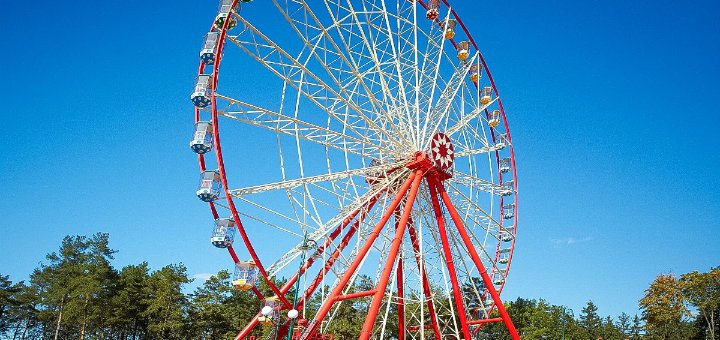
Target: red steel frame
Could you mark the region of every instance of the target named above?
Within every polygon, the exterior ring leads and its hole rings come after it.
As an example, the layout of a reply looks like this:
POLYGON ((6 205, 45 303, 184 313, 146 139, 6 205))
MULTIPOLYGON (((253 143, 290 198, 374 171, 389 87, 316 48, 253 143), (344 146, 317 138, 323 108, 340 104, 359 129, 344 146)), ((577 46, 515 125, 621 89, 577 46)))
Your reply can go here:
MULTIPOLYGON (((465 337, 470 338, 466 332, 469 325, 481 325, 488 322, 504 322, 513 339, 519 339, 518 335, 473 245, 459 216, 441 182, 436 176, 426 176, 427 169, 414 172, 397 192, 394 200, 374 230, 365 246, 360 252, 366 254, 375 239, 406 193, 409 193, 401 221, 396 226, 396 235, 392 242, 391 251, 377 287, 373 293, 373 301, 361 335, 362 339, 369 338, 375 318, 401 243, 405 227, 407 226, 420 271, 425 273, 421 266, 414 229, 409 216, 421 179, 426 177, 431 191, 431 197, 439 229, 442 228, 443 247, 449 271, 452 266, 452 259, 447 242, 444 224, 436 194, 440 195, 450 215, 485 283, 501 316, 496 318, 461 322, 465 337)), ((260 274, 281 303, 280 309, 289 309, 292 305, 284 296, 294 283, 313 263, 314 259, 310 257, 297 273, 282 288, 278 288, 269 277, 246 232, 229 191, 220 141, 216 95, 220 67, 226 34, 230 20, 225 20, 222 28, 218 29, 213 25, 210 30, 220 32, 215 60, 213 66, 211 89, 211 118, 217 164, 229 209, 244 243, 260 274)), ((510 249, 509 260, 504 272, 506 276, 512 261, 518 218, 517 178, 514 153, 511 136, 504 109, 497 88, 484 59, 475 41, 458 15, 450 6, 447 0, 442 0, 465 33, 473 47, 478 51, 479 58, 496 96, 504 126, 510 157, 514 190, 513 237, 510 249)), ((331 241, 363 210, 361 215, 347 232, 340 247, 336 249, 315 281, 327 272, 354 234, 365 215, 373 206, 378 195, 368 205, 357 210, 332 232, 322 247, 318 248, 318 254, 324 252, 331 241)), ((360 261, 356 260, 335 289, 329 300, 323 305, 313 321, 303 334, 303 339, 314 332, 320 322, 329 311, 334 302, 354 297, 349 294, 344 296, 339 294, 356 269, 360 261)), ((439 339, 440 332, 432 302, 428 300, 428 310, 431 315, 432 328, 439 339)), ((401 260, 398 260, 397 276, 399 302, 402 307, 402 277, 401 260)), ((257 315, 236 338, 241 339, 247 336, 257 323, 257 315)), ((315 290, 320 282, 314 282, 314 286, 307 290, 298 305, 298 309, 302 308, 303 303, 315 290)), ((240 262, 233 247, 228 246, 228 252, 235 264, 240 262)), ((206 170, 204 155, 200 154, 198 160, 200 171, 206 170)), ((213 202, 208 203, 214 219, 220 218, 213 202)), ((426 275, 423 275, 423 290, 429 295, 429 284, 426 275)), ((451 275, 454 293, 458 292, 456 275, 451 275)), ((200 120, 200 111, 196 106, 194 118, 196 124, 200 120)), ((198 69, 198 74, 203 74, 206 66, 201 62, 198 69)), ((254 292, 259 299, 264 298, 257 288, 253 288, 254 292)), ((399 326, 405 329, 404 321, 400 315, 399 326)), ((463 312, 461 299, 456 298, 459 303, 458 310, 463 312)), ((503 183, 503 175, 498 171, 499 183, 503 183)), ((496 161, 499 167, 499 152, 495 151, 496 161)), ((422 0, 417 1, 426 10, 427 6, 422 0)), ((495 131, 491 129, 492 140, 496 140, 495 131)), ((500 244, 499 240, 495 255, 497 260, 500 244)), ((501 215, 504 198, 500 197, 501 215)), ((232 4, 233 9, 237 5, 238 0, 234 0, 232 4)), ((462 319, 466 317, 464 313, 459 313, 462 319)), ((451 39, 452 45, 456 46, 455 40, 451 39)), ((500 219, 501 226, 504 219, 500 219)), ((501 291, 504 283, 499 287, 501 291)))

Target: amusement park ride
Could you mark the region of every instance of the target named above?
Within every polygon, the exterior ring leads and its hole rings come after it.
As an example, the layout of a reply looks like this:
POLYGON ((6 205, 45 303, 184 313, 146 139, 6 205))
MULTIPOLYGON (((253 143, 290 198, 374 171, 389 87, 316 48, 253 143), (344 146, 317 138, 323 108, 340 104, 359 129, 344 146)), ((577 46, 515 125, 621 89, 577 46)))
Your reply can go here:
POLYGON ((235 265, 232 286, 258 296, 258 312, 237 335, 236 339, 254 339, 260 326, 271 339, 331 339, 333 326, 340 318, 341 304, 360 304, 368 311, 357 339, 471 339, 485 323, 503 322, 514 340, 520 338, 499 296, 506 282, 516 238, 518 204, 515 159, 507 120, 495 83, 472 35, 447 0, 282 0, 260 1, 223 0, 202 46, 198 74, 191 100, 195 107, 195 132, 189 147, 198 155, 201 179, 196 196, 208 204, 215 221, 210 243, 228 251, 235 265), (265 297, 258 287, 262 281, 273 293, 265 297), (273 278, 290 278, 280 286, 273 278), (242 156, 255 151, 263 157, 242 156), (236 231, 242 242, 233 242, 236 231))

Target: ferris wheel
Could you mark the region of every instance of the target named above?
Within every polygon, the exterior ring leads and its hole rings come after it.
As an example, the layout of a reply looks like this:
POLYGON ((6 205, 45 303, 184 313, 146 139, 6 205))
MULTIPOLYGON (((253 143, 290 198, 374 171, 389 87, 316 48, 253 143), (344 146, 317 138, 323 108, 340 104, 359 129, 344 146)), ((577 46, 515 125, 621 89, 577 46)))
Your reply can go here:
POLYGON ((264 327, 269 338, 328 339, 342 316, 342 304, 364 307, 368 313, 356 338, 439 339, 470 339, 485 322, 503 322, 514 339, 520 339, 499 297, 506 282, 516 239, 518 201, 516 171, 512 140, 499 94, 476 42, 448 0, 284 0, 256 1, 222 0, 200 51, 199 71, 191 98, 195 108, 195 130, 190 146, 198 156, 201 178, 196 195, 208 204, 215 221, 211 241, 214 246, 227 249, 235 265, 232 283, 236 288, 253 292, 258 298, 258 314, 240 331, 236 339, 251 339, 264 327), (272 289, 272 296, 263 295, 257 285, 263 281, 272 289))

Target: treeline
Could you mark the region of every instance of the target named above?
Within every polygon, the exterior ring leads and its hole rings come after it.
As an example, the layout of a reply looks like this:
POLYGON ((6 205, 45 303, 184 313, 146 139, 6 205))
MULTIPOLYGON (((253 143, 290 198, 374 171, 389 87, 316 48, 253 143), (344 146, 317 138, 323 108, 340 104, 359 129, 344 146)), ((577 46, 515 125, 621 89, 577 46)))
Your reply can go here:
POLYGON ((183 287, 191 281, 184 265, 169 265, 152 272, 146 262, 116 270, 111 263, 115 251, 108 247, 108 234, 99 233, 89 237, 79 236, 65 237, 59 250, 46 256, 47 261, 34 270, 28 282, 11 283, 6 276, 0 275, 0 338, 17 339, 232 339, 247 320, 257 313, 258 303, 256 297, 231 289, 229 272, 220 272, 190 294, 183 294, 183 287))
MULTIPOLYGON (((188 295, 183 288, 192 281, 183 265, 169 265, 152 272, 147 263, 126 266, 118 270, 111 263, 115 251, 108 246, 108 234, 99 233, 90 237, 80 236, 65 236, 58 251, 47 255, 46 261, 33 271, 28 282, 11 282, 7 276, 0 275, 0 339, 232 339, 258 311, 260 303, 252 292, 234 290, 230 284, 231 276, 226 270, 217 273, 188 295)), ((505 305, 524 339, 561 339, 592 340, 631 339, 696 340, 719 339, 720 320, 720 266, 706 273, 692 272, 680 276, 660 275, 652 283, 639 303, 641 315, 630 316, 624 313, 615 318, 600 315, 594 303, 590 301, 577 315, 567 308, 550 304, 544 300, 518 299, 505 305)), ((329 331, 338 339, 352 339, 361 329, 368 301, 361 299, 357 303, 342 305, 329 331)), ((502 324, 494 323, 481 328, 476 334, 476 339, 511 339, 502 324)), ((360 278, 355 288, 359 291, 371 289, 369 280, 360 278)), ((317 309, 319 301, 311 298, 307 306, 309 310, 317 309)), ((267 335, 268 327, 256 327, 255 335, 267 335)), ((267 296, 273 295, 267 286, 258 287, 267 296)))

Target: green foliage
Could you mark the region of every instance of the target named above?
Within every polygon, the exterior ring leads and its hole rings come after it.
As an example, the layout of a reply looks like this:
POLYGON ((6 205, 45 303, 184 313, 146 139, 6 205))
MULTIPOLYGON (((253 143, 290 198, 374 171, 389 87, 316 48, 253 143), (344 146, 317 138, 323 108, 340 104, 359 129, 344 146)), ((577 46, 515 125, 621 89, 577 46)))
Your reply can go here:
POLYGON ((720 266, 711 269, 708 273, 700 273, 696 271, 684 274, 680 278, 680 289, 687 303, 698 311, 698 325, 706 334, 709 339, 718 339, 720 329, 718 326, 719 320, 718 310, 720 310, 720 266))
POLYGON ((580 325, 585 331, 586 338, 591 339, 596 339, 600 336, 601 330, 601 326, 602 322, 597 312, 599 310, 592 301, 588 301, 585 307, 581 310, 580 319, 580 325))
MULTIPOLYGON (((30 339, 232 339, 260 310, 262 303, 252 291, 241 291, 232 289, 230 272, 221 271, 204 282, 190 294, 185 294, 182 289, 191 281, 183 264, 169 265, 154 271, 145 263, 129 265, 117 271, 111 264, 115 251, 110 248, 108 235, 99 233, 91 236, 69 236, 64 238, 58 251, 48 254, 45 261, 32 273, 29 282, 12 283, 9 277, 0 275, 0 338, 30 339)), ((610 316, 601 316, 596 305, 590 300, 576 317, 570 309, 541 300, 519 298, 505 305, 523 340, 547 339, 602 340, 673 340, 688 339, 697 340, 718 339, 720 304, 720 266, 706 273, 692 272, 680 276, 660 275, 649 286, 640 302, 642 317, 623 313, 615 320, 610 316)), ((336 339, 356 339, 365 320, 371 297, 341 301, 333 310, 334 322, 322 331, 333 334, 336 339)), ((461 285, 461 291, 474 315, 483 307, 476 293, 485 289, 481 280, 474 278, 461 285)), ((479 329, 474 339, 511 339, 503 323, 490 323, 479 329)), ((398 326, 398 305, 382 303, 379 317, 387 319, 385 335, 396 334, 398 326)), ((301 313, 301 319, 310 320, 321 304, 320 291, 329 291, 332 287, 325 286, 310 297, 301 313)), ((405 310, 419 312, 421 305, 420 287, 406 287, 405 310)), ((374 290, 373 279, 360 274, 346 293, 374 290)), ((434 305, 437 312, 447 316, 455 308, 453 299, 435 299, 434 305)), ((252 334, 261 338, 274 338, 274 332, 283 327, 261 326, 254 329, 252 334)), ((274 296, 267 283, 262 280, 257 287, 263 296, 274 296)), ((447 331, 458 327, 450 321, 441 321, 440 328, 447 331)), ((293 288, 284 296, 290 301, 294 300, 295 292, 293 288)), ((430 286, 432 291, 442 295, 440 287, 430 286)), ((285 279, 273 280, 281 287, 285 279)), ((424 320, 431 320, 426 307, 424 320)), ((416 319, 405 325, 419 325, 416 319)), ((490 317, 499 316, 495 310, 490 317)))

